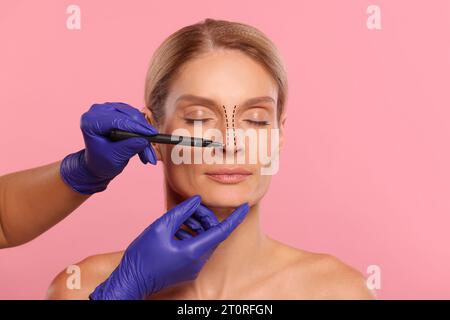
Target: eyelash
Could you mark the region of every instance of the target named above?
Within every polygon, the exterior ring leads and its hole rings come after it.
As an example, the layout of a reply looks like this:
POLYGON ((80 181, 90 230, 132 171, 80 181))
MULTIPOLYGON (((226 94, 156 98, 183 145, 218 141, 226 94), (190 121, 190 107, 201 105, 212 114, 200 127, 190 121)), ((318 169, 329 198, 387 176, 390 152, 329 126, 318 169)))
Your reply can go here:
POLYGON ((195 120, 196 121, 199 121, 203 123, 208 121, 213 119, 192 119, 186 118, 184 119, 187 124, 194 125, 195 120))
POLYGON ((271 124, 267 121, 259 121, 247 120, 243 120, 253 125, 258 126, 266 126, 271 124))
MULTIPOLYGON (((261 121, 247 120, 243 120, 253 125, 258 126, 267 126, 271 124, 267 121, 261 121)), ((203 123, 213 119, 192 119, 184 118, 185 122, 190 125, 193 125, 195 121, 199 121, 203 123)))

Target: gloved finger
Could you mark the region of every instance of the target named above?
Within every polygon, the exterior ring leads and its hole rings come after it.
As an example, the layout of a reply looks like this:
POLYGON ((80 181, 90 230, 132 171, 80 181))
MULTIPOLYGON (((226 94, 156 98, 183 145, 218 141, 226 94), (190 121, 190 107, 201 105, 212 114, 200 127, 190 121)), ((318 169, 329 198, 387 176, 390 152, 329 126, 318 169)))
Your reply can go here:
POLYGON ((182 229, 179 229, 175 234, 176 237, 180 240, 189 239, 193 237, 193 236, 186 231, 182 229))
POLYGON ((149 122, 145 119, 145 118, 144 114, 139 110, 125 103, 119 102, 115 102, 114 104, 113 102, 113 107, 118 111, 127 115, 134 120, 138 122, 140 122, 144 124, 149 122))
POLYGON ((139 110, 127 104, 119 102, 113 104, 116 111, 120 112, 146 127, 152 128, 153 134, 157 134, 158 133, 157 129, 150 124, 145 117, 144 113, 143 113, 139 110))
POLYGON ((149 135, 158 133, 157 129, 152 126, 145 118, 143 114, 138 110, 130 106, 126 107, 118 107, 113 104, 94 104, 89 111, 83 114, 81 118, 81 129, 85 132, 92 134, 102 135, 106 135, 113 129, 118 129, 143 134, 149 135), (135 110, 133 112, 129 111, 129 107, 135 110), (129 112, 124 112, 125 108, 129 112))
POLYGON ((220 223, 219 222, 217 218, 213 212, 203 204, 200 204, 193 216, 196 220, 200 222, 204 229, 207 230, 216 225, 220 223))
POLYGON ((144 152, 145 151, 142 151, 138 153, 140 159, 143 164, 145 164, 149 162, 144 152))
POLYGON ((110 112, 114 110, 113 103, 109 102, 104 102, 106 103, 96 103, 91 106, 89 110, 89 112, 92 112, 105 111, 105 110, 110 112))
POLYGON ((157 129, 150 124, 147 120, 142 112, 136 108, 133 107, 125 103, 119 102, 114 102, 116 103, 112 103, 115 110, 121 113, 122 113, 130 118, 146 127, 152 129, 154 135, 158 133, 157 129))
POLYGON ((121 158, 117 160, 125 161, 129 159, 138 153, 143 152, 145 148, 149 146, 149 142, 145 138, 137 137, 133 137, 120 141, 112 142, 111 147, 113 154, 121 158))
POLYGON ((157 163, 157 158, 156 153, 153 147, 150 142, 149 147, 148 147, 144 149, 144 152, 148 160, 151 164, 156 165, 157 163))
POLYGON ((157 161, 156 154, 151 144, 138 154, 141 161, 143 164, 150 163, 154 165, 156 165, 157 161))
POLYGON ((203 227, 201 224, 200 224, 201 223, 191 216, 183 223, 187 226, 193 231, 197 234, 201 233, 205 231, 203 227))
POLYGON ((175 233, 181 226, 197 209, 201 201, 201 197, 198 195, 194 195, 171 209, 164 215, 164 223, 166 223, 169 230, 172 237, 175 233))
MULTIPOLYGON (((108 134, 111 129, 118 129, 131 132, 136 133, 147 135, 157 134, 158 133, 157 129, 152 126, 146 121, 144 122, 146 123, 137 122, 137 121, 130 118, 116 116, 111 122, 111 127, 108 131, 108 134)), ((119 113, 115 113, 114 115, 115 115, 119 113)))
POLYGON ((197 252, 200 256, 209 250, 214 248, 227 238, 236 227, 241 223, 248 213, 249 209, 249 205, 245 203, 236 209, 225 219, 217 225, 202 233, 186 241, 186 246, 189 246, 191 251, 197 252))
MULTIPOLYGON (((219 223, 213 212, 201 203, 192 216, 191 216, 183 223, 196 235, 201 233, 215 225, 219 223)), ((179 230, 184 230, 180 228, 179 230)), ((193 234, 188 234, 191 236, 193 234)))
POLYGON ((112 129, 118 129, 146 135, 156 134, 158 131, 149 124, 147 125, 137 122, 114 110, 108 112, 103 110, 95 113, 86 112, 81 117, 81 121, 80 126, 82 131, 90 135, 107 136, 112 129))

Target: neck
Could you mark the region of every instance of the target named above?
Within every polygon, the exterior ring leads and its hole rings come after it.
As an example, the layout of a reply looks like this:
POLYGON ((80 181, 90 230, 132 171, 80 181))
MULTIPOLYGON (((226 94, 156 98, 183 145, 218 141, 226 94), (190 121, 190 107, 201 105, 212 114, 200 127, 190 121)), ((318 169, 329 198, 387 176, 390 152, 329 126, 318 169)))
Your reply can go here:
MULTIPOLYGON (((213 299, 225 295, 232 290, 232 283, 243 283, 248 280, 262 256, 263 249, 266 249, 268 239, 262 231, 260 224, 259 202, 255 205, 250 207, 249 212, 246 217, 242 222, 215 250, 200 272, 197 278, 187 286, 199 297, 206 299, 213 299)), ((215 214, 219 221, 223 221, 236 208, 210 208, 215 214)), ((167 207, 170 208, 183 201, 169 192, 167 195, 167 207)))

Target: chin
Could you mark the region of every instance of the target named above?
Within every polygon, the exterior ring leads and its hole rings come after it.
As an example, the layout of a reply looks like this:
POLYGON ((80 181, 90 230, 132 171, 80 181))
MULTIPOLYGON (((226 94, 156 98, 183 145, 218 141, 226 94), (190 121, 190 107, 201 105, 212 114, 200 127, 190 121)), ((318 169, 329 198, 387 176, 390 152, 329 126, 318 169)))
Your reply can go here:
POLYGON ((232 190, 223 190, 218 188, 211 191, 212 190, 207 190, 201 194, 202 198, 202 203, 210 208, 235 208, 241 205, 247 201, 251 207, 254 199, 249 199, 249 193, 244 191, 232 190))

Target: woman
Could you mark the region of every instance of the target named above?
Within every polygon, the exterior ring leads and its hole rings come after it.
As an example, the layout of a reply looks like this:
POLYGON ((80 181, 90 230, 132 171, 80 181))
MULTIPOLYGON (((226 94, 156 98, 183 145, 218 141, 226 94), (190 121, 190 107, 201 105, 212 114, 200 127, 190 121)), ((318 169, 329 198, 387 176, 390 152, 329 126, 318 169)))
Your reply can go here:
MULTIPOLYGON (((260 203, 269 187, 272 175, 262 174, 263 163, 225 164, 174 164, 173 159, 173 145, 153 145, 158 159, 164 163, 166 202, 167 208, 171 208, 182 201, 196 194, 201 195, 203 204, 214 212, 220 222, 226 219, 235 208, 247 202, 250 208, 248 214, 239 227, 215 250, 194 280, 165 288, 147 297, 149 299, 372 299, 374 294, 366 287, 364 277, 357 271, 334 257, 327 254, 310 252, 285 245, 265 235, 260 227, 260 203)), ((231 153, 235 159, 250 154, 249 142, 237 143, 236 136, 230 135, 230 129, 279 130, 279 149, 283 144, 286 113, 287 80, 283 65, 275 47, 267 37, 254 28, 243 24, 218 20, 207 19, 202 23, 198 23, 181 29, 165 40, 155 53, 147 74, 145 93, 146 107, 143 111, 147 119, 158 131, 171 133, 178 129, 184 129, 194 135, 194 123, 201 123, 203 132, 212 128, 221 129, 226 141, 223 149, 214 149, 215 153, 231 153)), ((86 299, 93 290, 106 279, 120 263, 124 252, 116 252, 89 257, 78 264, 82 271, 82 290, 68 290, 65 286, 67 275, 64 271, 55 278, 49 291, 49 299, 86 299)))

